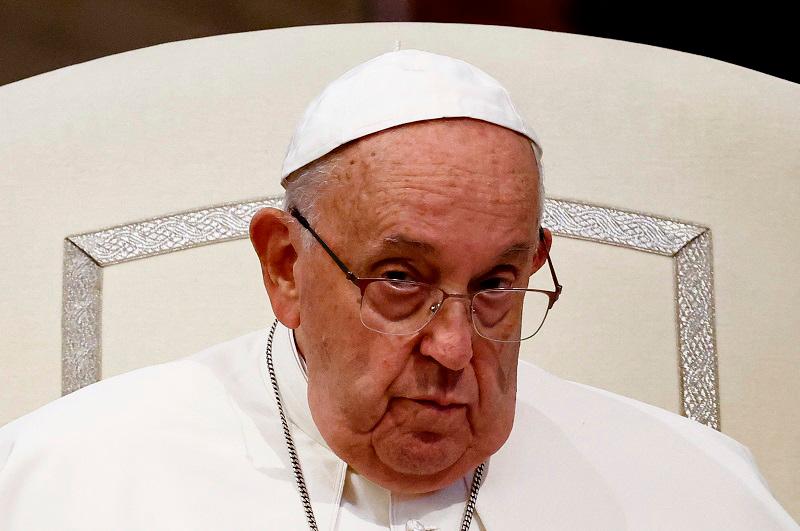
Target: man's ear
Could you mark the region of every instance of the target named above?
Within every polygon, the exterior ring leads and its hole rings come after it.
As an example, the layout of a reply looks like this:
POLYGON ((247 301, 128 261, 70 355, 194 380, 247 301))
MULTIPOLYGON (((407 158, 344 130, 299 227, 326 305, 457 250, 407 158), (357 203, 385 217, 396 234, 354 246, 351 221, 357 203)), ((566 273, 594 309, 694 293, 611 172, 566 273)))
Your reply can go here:
POLYGON ((299 292, 294 272, 294 267, 298 256, 291 238, 291 221, 288 214, 275 208, 264 208, 256 213, 250 224, 250 238, 261 265, 263 281, 273 310, 277 318, 288 328, 296 328, 300 324, 299 306, 299 292))
POLYGON ((532 273, 538 271, 545 263, 548 254, 552 244, 552 234, 550 230, 542 227, 539 243, 535 254, 533 258, 533 264, 532 273))

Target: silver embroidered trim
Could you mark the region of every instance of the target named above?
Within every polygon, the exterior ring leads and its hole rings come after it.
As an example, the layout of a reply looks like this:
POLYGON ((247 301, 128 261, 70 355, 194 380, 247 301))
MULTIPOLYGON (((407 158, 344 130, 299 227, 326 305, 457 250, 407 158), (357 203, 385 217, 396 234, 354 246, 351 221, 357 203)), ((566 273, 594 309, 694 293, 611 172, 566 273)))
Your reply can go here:
POLYGON ((684 416, 720 430, 719 392, 713 300, 713 260, 710 229, 666 218, 616 209, 555 199, 546 199, 542 223, 557 235, 607 244, 668 256, 675 258, 676 305, 678 326, 681 405, 684 416))
POLYGON ((686 417, 720 430, 720 417, 718 387, 718 374, 715 337, 714 315, 712 253, 711 233, 707 231, 691 241, 676 254, 675 259, 677 308, 679 328, 679 340, 682 406, 686 417))
POLYGON ((101 377, 101 351, 102 268, 89 256, 68 240, 64 240, 64 259, 62 305, 62 394, 67 394, 91 383, 98 381, 101 377))
POLYGON ((62 308, 62 394, 67 394, 101 379, 102 352, 101 343, 102 268, 115 264, 214 243, 246 237, 252 216, 263 207, 280 207, 282 195, 245 202, 225 204, 122 225, 98 231, 69 236, 65 239, 62 308))
POLYGON ((103 230, 71 236, 68 238, 102 266, 106 266, 181 250, 194 247, 242 238, 247 235, 250 219, 260 209, 266 207, 279 207, 283 198, 279 196, 254 201, 216 206, 118 226, 103 230))
POLYGON ((690 241, 708 229, 669 219, 617 209, 555 199, 546 199, 542 224, 558 235, 608 244, 669 256, 673 256, 690 241))
MULTIPOLYGON (((673 257, 676 261, 675 271, 681 380, 681 405, 686 416, 718 429, 720 425, 716 346, 714 339, 713 287, 711 241, 710 231, 704 227, 666 218, 567 200, 546 199, 543 223, 559 236, 575 238, 673 257)), ((203 245, 244 238, 253 215, 262 207, 281 207, 282 195, 257 200, 213 206, 68 237, 65 246, 63 341, 62 356, 64 369, 62 387, 66 393, 100 379, 100 338, 101 267, 203 245), (87 308, 79 316, 79 308, 87 308), (67 251, 70 242, 75 244, 67 251)))

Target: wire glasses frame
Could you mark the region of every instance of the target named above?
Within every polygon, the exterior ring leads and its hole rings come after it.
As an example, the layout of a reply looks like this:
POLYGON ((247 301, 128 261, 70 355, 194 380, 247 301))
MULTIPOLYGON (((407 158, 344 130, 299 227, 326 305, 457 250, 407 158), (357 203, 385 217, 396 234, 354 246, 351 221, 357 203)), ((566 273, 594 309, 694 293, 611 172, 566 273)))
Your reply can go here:
MULTIPOLYGON (((552 278, 555 289, 551 291, 547 290, 520 288, 491 288, 477 291, 473 295, 457 294, 450 294, 433 285, 413 281, 399 280, 384 278, 362 278, 357 276, 333 251, 311 226, 306 218, 295 208, 291 208, 289 212, 316 240, 345 275, 348 280, 359 288, 362 297, 361 308, 361 319, 364 326, 376 332, 392 335, 410 335, 416 333, 427 325, 431 321, 448 298, 466 299, 470 307, 471 322, 475 331, 482 337, 496 342, 517 343, 533 336, 540 330, 548 313, 560 296, 563 287, 558 281, 555 270, 548 252, 545 247, 546 259, 552 278), (395 331, 369 325, 365 320, 364 311, 364 302, 368 288, 379 281, 382 285, 423 287, 440 296, 425 308, 430 312, 421 319, 419 325, 412 330, 395 331), (475 301, 483 294, 485 298, 494 295, 511 295, 522 300, 528 294, 539 294, 548 297, 547 306, 538 324, 534 324, 535 329, 525 337, 517 334, 518 339, 503 339, 487 336, 476 320, 475 301)), ((540 227, 539 232, 540 241, 544 242, 544 232, 540 227)))

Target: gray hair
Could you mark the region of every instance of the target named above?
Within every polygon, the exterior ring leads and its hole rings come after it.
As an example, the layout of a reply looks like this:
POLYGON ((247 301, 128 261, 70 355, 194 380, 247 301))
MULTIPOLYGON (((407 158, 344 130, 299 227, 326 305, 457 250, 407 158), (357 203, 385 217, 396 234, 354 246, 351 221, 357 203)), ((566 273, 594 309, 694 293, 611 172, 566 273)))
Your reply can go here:
MULTIPOLYGON (((325 155, 289 174, 286 179, 285 192, 283 204, 284 211, 288 212, 293 208, 297 209, 309 222, 312 226, 316 225, 319 218, 318 200, 322 195, 337 179, 337 175, 342 156, 340 150, 325 155)), ((308 249, 315 242, 313 237, 308 231, 302 230, 301 235, 304 248, 308 249)))
MULTIPOLYGON (((318 198, 337 181, 337 175, 342 157, 341 150, 335 150, 304 166, 287 176, 286 181, 283 209, 288 212, 291 208, 296 208, 308 221, 314 227, 319 219, 318 198)), ((537 225, 541 225, 544 207, 544 169, 541 159, 531 145, 536 161, 539 175, 538 186, 537 225)), ((301 231, 303 244, 306 250, 312 245, 315 238, 306 230, 301 231)))

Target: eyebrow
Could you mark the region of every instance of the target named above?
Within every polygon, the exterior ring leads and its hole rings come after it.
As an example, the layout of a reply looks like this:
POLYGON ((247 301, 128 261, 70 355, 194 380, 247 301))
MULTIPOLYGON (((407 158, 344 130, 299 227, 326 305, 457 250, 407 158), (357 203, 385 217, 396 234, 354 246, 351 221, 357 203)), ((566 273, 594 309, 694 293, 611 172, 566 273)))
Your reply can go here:
POLYGON ((526 255, 535 251, 536 247, 536 244, 522 243, 517 243, 508 248, 504 251, 498 255, 498 261, 504 261, 512 259, 517 258, 522 255, 526 255))
POLYGON ((387 236, 383 240, 383 246, 389 248, 410 248, 415 250, 432 254, 438 254, 434 246, 426 242, 421 241, 408 238, 402 235, 395 234, 387 236))
MULTIPOLYGON (((431 254, 438 254, 436 248, 432 245, 426 242, 409 238, 399 234, 395 234, 387 236, 383 240, 383 246, 387 248, 410 249, 431 254)), ((535 251, 536 244, 524 243, 516 243, 511 246, 497 255, 497 260, 502 261, 511 260, 535 251)))

